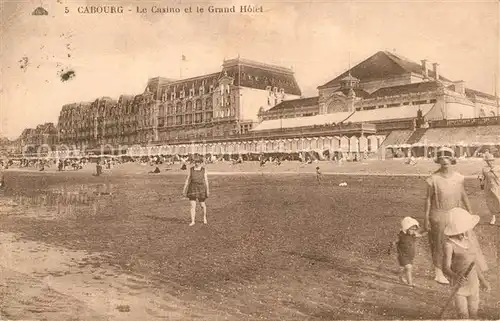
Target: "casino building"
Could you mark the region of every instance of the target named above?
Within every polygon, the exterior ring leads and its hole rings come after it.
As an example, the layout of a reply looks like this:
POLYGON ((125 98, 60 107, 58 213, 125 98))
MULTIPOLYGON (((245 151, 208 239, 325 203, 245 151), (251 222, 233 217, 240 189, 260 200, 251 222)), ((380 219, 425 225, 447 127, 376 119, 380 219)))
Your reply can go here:
POLYGON ((308 116, 317 116, 310 119, 303 118, 303 124, 318 124, 330 122, 368 122, 381 124, 394 120, 398 121, 416 118, 419 110, 426 120, 457 119, 499 116, 495 96, 466 88, 464 81, 452 81, 442 76, 439 71, 439 64, 434 63, 431 71, 428 61, 424 60, 419 64, 390 52, 382 51, 372 56, 323 85, 318 87, 318 97, 304 98, 284 102, 259 115, 262 122, 256 130, 264 128, 269 129, 277 126, 278 122, 269 120, 284 119, 280 122, 279 127, 286 127, 294 122, 288 118, 308 116))

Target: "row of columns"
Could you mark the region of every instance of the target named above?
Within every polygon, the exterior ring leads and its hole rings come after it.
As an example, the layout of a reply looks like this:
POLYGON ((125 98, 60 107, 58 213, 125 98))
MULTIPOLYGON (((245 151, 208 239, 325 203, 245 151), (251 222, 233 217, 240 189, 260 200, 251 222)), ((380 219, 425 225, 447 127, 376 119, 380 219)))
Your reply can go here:
POLYGON ((291 153, 307 151, 323 151, 328 150, 334 152, 354 153, 375 152, 378 150, 385 137, 377 135, 365 136, 363 135, 359 137, 355 136, 348 137, 344 136, 312 137, 304 138, 250 141, 209 143, 197 143, 176 145, 154 146, 145 147, 137 146, 133 146, 127 149, 127 155, 132 156, 167 155, 208 154, 218 155, 229 154, 264 153, 291 153))

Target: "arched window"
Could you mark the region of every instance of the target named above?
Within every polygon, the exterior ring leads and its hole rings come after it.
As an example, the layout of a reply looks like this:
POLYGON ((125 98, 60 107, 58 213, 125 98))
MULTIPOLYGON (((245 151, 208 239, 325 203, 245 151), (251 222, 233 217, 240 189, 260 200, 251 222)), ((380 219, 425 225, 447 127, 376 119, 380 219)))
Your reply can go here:
POLYGON ((167 108, 167 113, 169 114, 173 114, 174 112, 173 105, 171 104, 169 104, 167 108))
POLYGON ((212 98, 208 98, 207 100, 206 98, 206 109, 212 109, 213 101, 212 103, 212 98))
POLYGON ((197 111, 202 110, 202 103, 200 99, 198 99, 197 101, 196 99, 195 107, 197 111))
POLYGON ((176 108, 175 112, 178 113, 182 113, 182 105, 179 101, 176 105, 176 108))
POLYGON ((186 106, 186 111, 187 113, 191 113, 192 111, 192 101, 187 101, 186 106))
POLYGON ((495 117, 496 115, 494 111, 490 111, 490 117, 495 117))

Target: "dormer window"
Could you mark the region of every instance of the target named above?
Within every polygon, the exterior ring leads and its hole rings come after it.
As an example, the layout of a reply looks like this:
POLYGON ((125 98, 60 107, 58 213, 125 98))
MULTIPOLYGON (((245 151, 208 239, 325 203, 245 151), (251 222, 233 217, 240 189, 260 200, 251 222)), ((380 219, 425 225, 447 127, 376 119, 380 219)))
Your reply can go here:
POLYGON ((171 93, 171 100, 175 100, 176 98, 176 92, 175 91, 171 93))
POLYGON ((200 87, 199 88, 199 94, 202 95, 204 94, 204 87, 202 86, 200 87))
POLYGON ((214 89, 214 87, 215 86, 211 85, 209 87, 209 92, 212 93, 213 93, 214 89))
POLYGON ((181 99, 185 97, 185 92, 186 91, 182 90, 180 92, 179 98, 181 98, 181 99))
POLYGON ((194 96, 194 88, 193 88, 189 90, 189 96, 190 98, 194 96))

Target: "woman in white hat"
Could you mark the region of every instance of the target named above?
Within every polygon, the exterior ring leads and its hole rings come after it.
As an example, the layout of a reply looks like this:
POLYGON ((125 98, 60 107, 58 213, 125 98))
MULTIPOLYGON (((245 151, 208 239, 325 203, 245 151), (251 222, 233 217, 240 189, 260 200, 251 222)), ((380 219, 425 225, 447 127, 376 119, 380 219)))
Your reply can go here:
POLYGON ((451 148, 445 147, 441 147, 438 151, 436 162, 440 164, 440 168, 426 180, 428 186, 425 211, 424 229, 429 231, 429 238, 435 271, 435 281, 441 284, 449 284, 442 271, 444 252, 444 243, 445 239, 443 231, 446 225, 449 210, 456 207, 462 207, 471 212, 471 207, 464 188, 464 176, 452 170, 451 165, 456 163, 454 152, 451 148))
POLYGON ((483 157, 487 165, 483 169, 481 178, 484 184, 484 189, 486 201, 487 206, 492 216, 490 223, 492 225, 496 224, 496 215, 500 215, 500 167, 494 163, 495 158, 492 154, 488 153, 483 157))
POLYGON ((488 291, 491 287, 484 277, 483 272, 487 268, 478 263, 478 259, 480 252, 479 245, 472 241, 468 236, 479 221, 479 216, 473 215, 459 207, 449 210, 449 221, 445 228, 444 233, 448 238, 445 244, 445 262, 443 268, 444 272, 449 276, 453 284, 458 284, 459 286, 455 295, 455 305, 460 318, 469 319, 477 318, 477 314, 480 300, 479 295, 479 290, 481 286, 488 291), (468 275, 465 275, 471 263, 475 263, 468 275))

